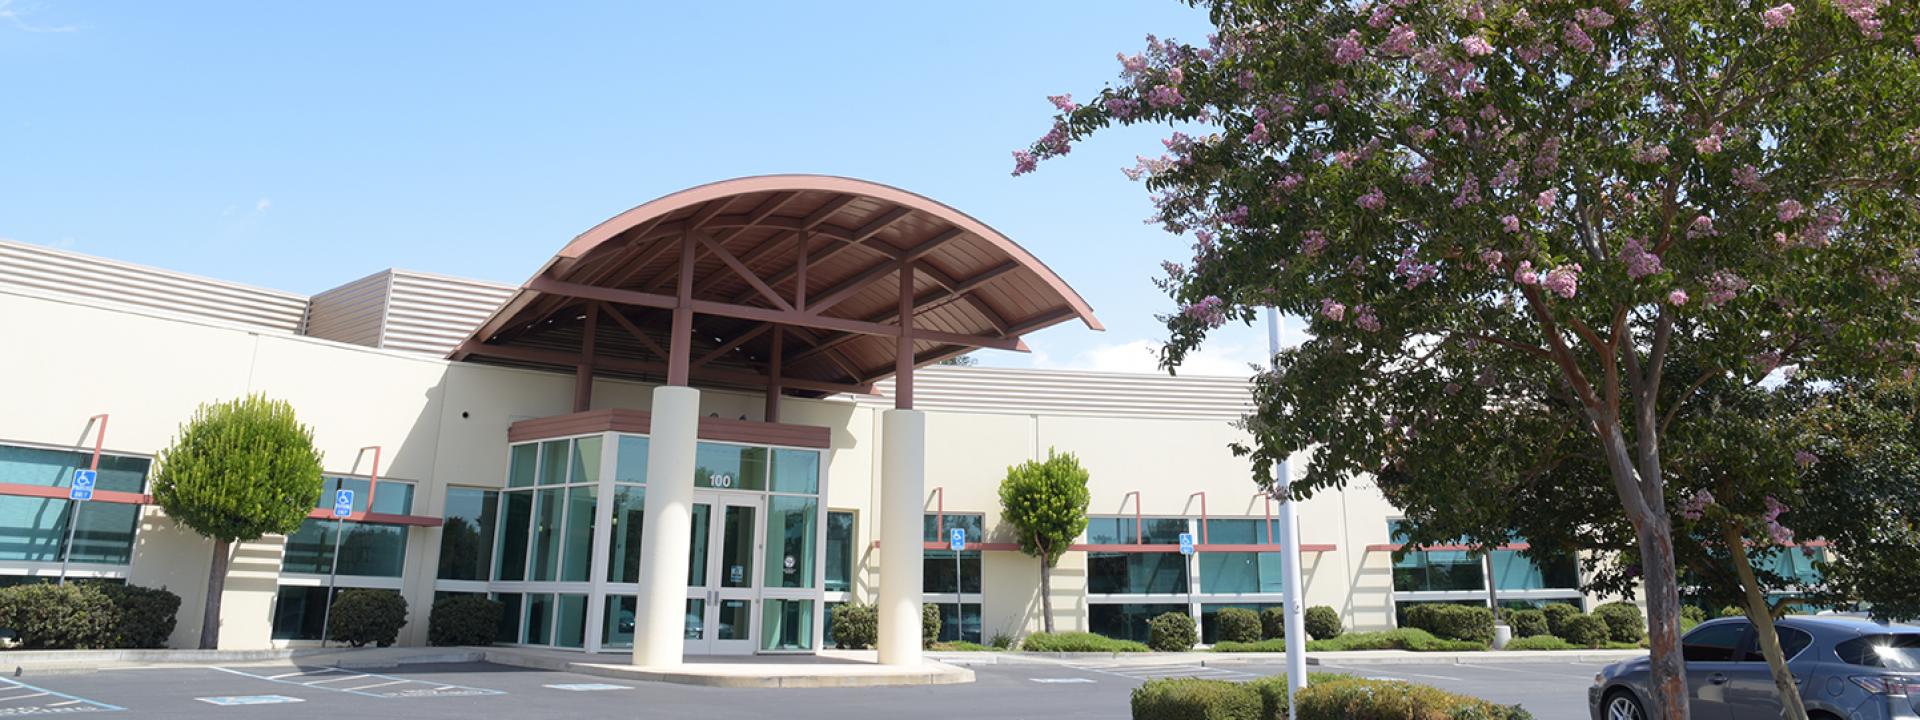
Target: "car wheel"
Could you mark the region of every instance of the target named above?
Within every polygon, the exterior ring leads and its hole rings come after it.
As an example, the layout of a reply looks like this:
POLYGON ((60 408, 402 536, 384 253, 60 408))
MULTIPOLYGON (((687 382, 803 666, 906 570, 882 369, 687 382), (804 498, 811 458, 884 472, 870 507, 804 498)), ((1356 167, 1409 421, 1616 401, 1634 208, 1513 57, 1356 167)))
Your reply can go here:
POLYGON ((1604 703, 1604 719, 1609 720, 1646 720, 1646 716, 1640 703, 1631 692, 1623 690, 1616 690, 1607 696, 1604 703))

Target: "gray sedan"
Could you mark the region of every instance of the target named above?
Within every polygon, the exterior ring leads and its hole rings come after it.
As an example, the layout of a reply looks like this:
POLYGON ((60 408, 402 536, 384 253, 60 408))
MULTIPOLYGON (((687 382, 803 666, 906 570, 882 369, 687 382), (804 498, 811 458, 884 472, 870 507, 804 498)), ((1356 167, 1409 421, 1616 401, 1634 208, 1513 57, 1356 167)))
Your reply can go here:
MULTIPOLYGON (((1884 624, 1847 616, 1791 616, 1776 623, 1778 637, 1812 720, 1920 720, 1920 627, 1884 624)), ((1683 637, 1691 715, 1695 720, 1737 720, 1775 718, 1781 715, 1781 703, 1750 622, 1743 618, 1726 618, 1705 622, 1683 637)), ((1588 693, 1593 720, 1644 720, 1651 705, 1648 658, 1637 658, 1605 666, 1588 693)))

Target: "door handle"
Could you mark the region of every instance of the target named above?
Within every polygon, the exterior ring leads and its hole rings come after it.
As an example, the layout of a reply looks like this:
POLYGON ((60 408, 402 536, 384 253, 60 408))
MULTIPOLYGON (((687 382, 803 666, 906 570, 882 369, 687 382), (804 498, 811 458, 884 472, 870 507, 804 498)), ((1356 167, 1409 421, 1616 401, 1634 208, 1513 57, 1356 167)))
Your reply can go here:
POLYGON ((1717 672, 1710 675, 1708 679, 1711 684, 1718 685, 1724 685, 1728 680, 1727 676, 1722 673, 1717 672))

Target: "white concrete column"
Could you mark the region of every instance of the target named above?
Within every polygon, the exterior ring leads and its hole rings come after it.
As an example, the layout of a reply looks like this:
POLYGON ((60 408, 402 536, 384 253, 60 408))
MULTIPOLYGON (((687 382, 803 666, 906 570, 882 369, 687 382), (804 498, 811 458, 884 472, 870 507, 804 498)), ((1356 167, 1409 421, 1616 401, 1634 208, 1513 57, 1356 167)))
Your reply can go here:
POLYGON ((882 412, 882 476, 877 649, 880 663, 895 665, 918 665, 922 659, 922 573, 926 418, 919 410, 895 409, 882 412))
POLYGON ((682 663, 689 557, 700 391, 686 386, 664 386, 653 389, 649 454, 633 654, 633 664, 644 666, 673 666, 682 663))

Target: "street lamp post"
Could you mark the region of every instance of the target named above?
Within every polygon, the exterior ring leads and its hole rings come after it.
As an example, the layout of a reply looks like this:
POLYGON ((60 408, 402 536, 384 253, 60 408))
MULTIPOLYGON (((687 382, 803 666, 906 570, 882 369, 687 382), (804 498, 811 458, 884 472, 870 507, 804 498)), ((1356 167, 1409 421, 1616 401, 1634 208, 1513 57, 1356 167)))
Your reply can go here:
MULTIPOLYGON (((1295 698, 1307 685, 1304 620, 1301 591, 1300 547, 1296 508, 1290 497, 1290 462, 1277 463, 1273 485, 1274 491, 1281 499, 1278 519, 1281 536, 1286 662, 1289 690, 1289 717, 1294 717, 1295 698)), ((1279 351, 1279 315, 1276 308, 1268 307, 1268 330, 1270 367, 1277 371, 1277 355, 1279 351)))

